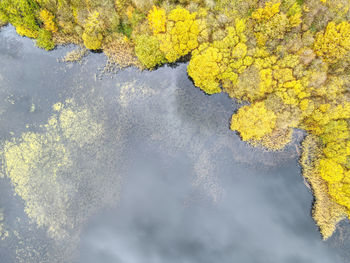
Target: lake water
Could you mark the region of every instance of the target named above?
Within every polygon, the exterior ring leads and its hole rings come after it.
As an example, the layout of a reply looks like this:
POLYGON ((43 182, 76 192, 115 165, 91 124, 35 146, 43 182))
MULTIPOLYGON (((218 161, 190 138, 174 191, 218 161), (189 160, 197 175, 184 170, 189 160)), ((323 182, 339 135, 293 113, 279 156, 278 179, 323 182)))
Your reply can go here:
MULTIPOLYGON (((350 262, 350 233, 348 223, 342 222, 333 237, 323 242, 311 215, 313 196, 304 183, 298 163, 298 144, 304 135, 301 131, 294 132, 294 141, 281 152, 267 152, 252 147, 241 141, 237 134, 229 130, 230 117, 238 106, 225 94, 206 96, 186 76, 186 64, 162 67, 151 72, 129 68, 116 74, 101 73, 106 61, 104 54, 91 53, 80 63, 63 63, 59 61, 73 46, 59 47, 50 53, 36 48, 31 40, 16 35, 13 27, 8 26, 0 30, 0 137, 2 145, 27 133, 43 134, 48 131, 43 127, 54 114, 53 105, 58 102, 74 101, 73 112, 82 112, 102 125, 102 131, 98 138, 91 139, 83 132, 71 134, 76 142, 83 142, 89 146, 80 148, 75 152, 69 141, 62 142, 73 155, 69 168, 64 168, 65 175, 59 185, 71 184, 72 191, 62 218, 73 224, 69 226, 63 222, 62 227, 68 234, 60 237, 49 235, 47 226, 37 228, 35 218, 28 218, 24 211, 27 204, 16 194, 8 178, 0 179, 0 207, 4 215, 3 226, 10 235, 0 242, 1 263, 17 262, 126 263, 171 263, 214 262, 275 263, 350 262)), ((55 200, 61 198, 60 193, 47 190, 43 203, 37 202, 35 211, 56 211, 55 200)), ((34 183, 31 189, 46 192, 45 185, 51 187, 51 179, 44 183, 34 183)), ((55 161, 48 159, 48 167, 55 161)))

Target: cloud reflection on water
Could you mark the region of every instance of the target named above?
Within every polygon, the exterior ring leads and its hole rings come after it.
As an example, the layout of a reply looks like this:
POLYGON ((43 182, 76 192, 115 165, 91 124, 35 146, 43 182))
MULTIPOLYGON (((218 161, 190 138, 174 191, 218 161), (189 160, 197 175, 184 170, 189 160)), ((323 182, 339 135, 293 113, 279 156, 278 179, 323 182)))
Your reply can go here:
MULTIPOLYGON (((228 128, 231 114, 238 107, 224 94, 207 96, 194 87, 186 75, 186 65, 182 64, 175 68, 163 67, 153 72, 139 72, 130 68, 109 79, 108 75, 99 80, 95 80, 96 69, 104 63, 103 55, 91 54, 86 64, 73 66, 57 63, 55 59, 65 53, 64 47, 49 53, 41 51, 31 46, 30 40, 15 36, 13 30, 7 28, 0 35, 0 66, 2 101, 10 94, 17 98, 14 103, 3 104, 3 113, 0 119, 1 126, 6 127, 1 133, 2 140, 8 138, 10 131, 19 134, 24 131, 27 124, 36 127, 47 120, 52 105, 67 98, 77 98, 90 93, 85 103, 98 98, 103 100, 105 106, 94 109, 96 114, 104 114, 111 128, 118 127, 121 131, 121 137, 116 138, 123 147, 116 157, 121 158, 122 170, 123 184, 119 203, 113 208, 106 208, 88 220, 82 231, 78 256, 74 263, 95 263, 182 262, 208 262, 285 263, 341 262, 337 248, 330 247, 327 242, 323 242, 310 215, 312 196, 301 179, 294 146, 290 146, 284 152, 274 153, 263 152, 246 145, 228 128), (34 114, 28 110, 33 102, 37 106, 34 114), (18 52, 13 53, 13 49, 18 47, 18 52)), ((74 238, 70 244, 74 247, 78 241, 74 238)), ((81 230, 80 225, 76 230, 78 236, 81 230)))

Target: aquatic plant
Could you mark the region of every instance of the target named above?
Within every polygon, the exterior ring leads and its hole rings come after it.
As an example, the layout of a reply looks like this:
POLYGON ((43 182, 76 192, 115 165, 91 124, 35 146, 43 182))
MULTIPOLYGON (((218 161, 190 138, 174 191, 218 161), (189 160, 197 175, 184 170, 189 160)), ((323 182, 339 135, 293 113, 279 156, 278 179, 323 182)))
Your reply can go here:
POLYGON ((135 55, 135 43, 125 36, 121 35, 117 33, 113 33, 115 34, 108 35, 104 40, 102 47, 104 51, 108 58, 108 61, 112 63, 117 65, 118 68, 123 68, 131 66, 131 65, 140 68, 140 69, 144 67, 139 59, 135 55))
POLYGON ((80 48, 76 49, 67 53, 62 59, 63 62, 75 62, 80 61, 82 60, 84 56, 86 56, 88 52, 86 49, 85 49, 80 48))

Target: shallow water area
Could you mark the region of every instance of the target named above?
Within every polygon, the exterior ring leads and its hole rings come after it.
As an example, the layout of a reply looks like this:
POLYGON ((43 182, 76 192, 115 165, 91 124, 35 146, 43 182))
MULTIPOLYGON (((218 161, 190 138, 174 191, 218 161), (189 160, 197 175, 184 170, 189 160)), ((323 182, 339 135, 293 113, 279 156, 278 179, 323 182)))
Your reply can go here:
POLYGON ((312 194, 304 183, 298 163, 297 146, 303 135, 295 131, 293 143, 281 152, 267 152, 252 147, 241 141, 237 134, 229 130, 229 119, 238 106, 225 94, 207 96, 192 84, 186 74, 186 63, 173 67, 166 66, 151 72, 129 68, 116 74, 100 73, 107 60, 103 54, 90 53, 81 63, 63 63, 58 61, 75 46, 59 47, 50 53, 36 48, 32 40, 18 36, 10 25, 0 30, 0 134, 3 165, 13 156, 16 164, 12 170, 1 169, 5 176, 0 179, 0 211, 4 211, 0 223, 9 235, 0 241, 0 254, 4 263, 21 262, 127 263, 148 262, 278 262, 295 263, 330 262, 335 263, 350 262, 348 253, 350 230, 347 222, 343 222, 332 238, 323 242, 311 216, 312 194), (34 155, 25 152, 33 137, 36 146, 34 155), (18 174, 30 179, 12 184, 18 174), (23 155, 19 158, 13 150, 17 147, 23 155), (24 160, 30 160, 29 165, 24 160))

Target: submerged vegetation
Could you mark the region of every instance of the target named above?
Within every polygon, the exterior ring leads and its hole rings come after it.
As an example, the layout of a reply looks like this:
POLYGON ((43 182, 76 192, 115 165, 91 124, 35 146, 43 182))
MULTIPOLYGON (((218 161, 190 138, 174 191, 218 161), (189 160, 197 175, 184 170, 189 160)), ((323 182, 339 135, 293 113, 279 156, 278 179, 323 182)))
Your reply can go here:
MULTIPOLYGON (((292 128, 304 129, 308 134, 303 144, 303 154, 301 160, 304 175, 311 185, 316 199, 313 214, 324 238, 331 236, 338 221, 350 215, 350 100, 348 88, 350 84, 350 14, 348 1, 340 0, 244 0, 195 0, 165 1, 143 0, 108 0, 104 1, 80 0, 1 0, 0 5, 0 26, 10 22, 20 35, 36 39, 37 46, 49 50, 58 44, 75 43, 92 50, 103 50, 112 62, 124 67, 132 65, 142 68, 152 69, 165 63, 172 63, 184 58, 189 60, 188 73, 198 87, 208 94, 215 94, 223 91, 236 100, 249 102, 232 115, 231 129, 238 131, 243 140, 274 150, 282 149, 291 139, 292 128)), ((40 153, 41 142, 46 138, 35 138, 28 133, 22 143, 14 147, 29 148, 33 140, 40 153)), ((12 172, 10 176, 17 181, 17 189, 25 178, 20 178, 12 172)))
POLYGON ((91 141, 98 141, 102 133, 102 124, 94 121, 89 110, 76 107, 72 101, 65 104, 57 103, 52 107, 58 114, 54 114, 43 127, 44 133, 36 133, 30 132, 24 133, 20 139, 15 139, 6 143, 4 147, 4 157, 5 161, 4 165, 6 173, 13 183, 15 191, 25 202, 25 213, 39 225, 47 227, 50 235, 61 238, 68 234, 70 229, 76 224, 75 219, 68 216, 68 213, 72 214, 71 210, 72 202, 77 194, 77 185, 81 184, 79 176, 79 172, 74 172, 74 178, 65 178, 66 174, 72 169, 72 164, 76 154, 73 149, 69 148, 66 144, 82 151, 92 153, 88 147, 91 141), (66 182, 68 179, 70 183, 66 182))
MULTIPOLYGON (((118 139, 108 151, 101 151, 101 148, 111 145, 110 141, 105 139, 109 136, 117 139, 121 131, 113 131, 109 130, 107 136, 105 129, 105 116, 99 112, 99 99, 93 98, 96 100, 88 105, 81 105, 73 99, 68 99, 63 104, 59 102, 53 105, 53 113, 49 118, 46 124, 40 126, 36 132, 29 131, 4 143, 3 150, 4 159, 3 168, 4 172, 12 182, 15 193, 24 201, 24 209, 29 219, 39 227, 44 227, 47 231, 49 237, 57 241, 71 241, 75 232, 82 224, 86 218, 102 205, 108 205, 117 201, 121 183, 119 174, 113 173, 112 177, 110 172, 120 163, 116 155, 120 148, 118 139)), ((1 208, 0 211, 0 239, 8 234, 2 225, 1 208)), ((31 260, 31 256, 26 256, 24 262, 40 262, 37 260, 31 260)), ((44 262, 63 262, 50 260, 44 262)))

